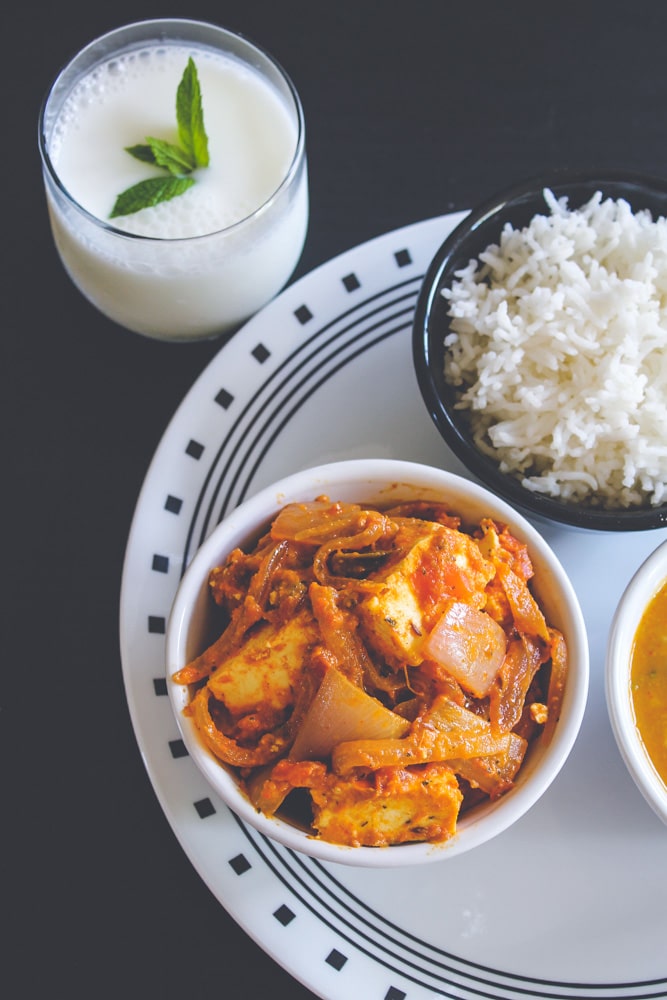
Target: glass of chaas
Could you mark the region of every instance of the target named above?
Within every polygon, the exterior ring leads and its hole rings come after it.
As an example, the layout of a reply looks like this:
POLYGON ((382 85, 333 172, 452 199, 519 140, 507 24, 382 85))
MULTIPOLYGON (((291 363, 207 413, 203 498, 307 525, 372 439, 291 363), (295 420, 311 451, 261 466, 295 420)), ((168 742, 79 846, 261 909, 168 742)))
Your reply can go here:
POLYGON ((125 328, 156 339, 181 341, 208 338, 232 330, 274 297, 287 282, 301 255, 307 231, 309 207, 303 108, 294 86, 280 66, 255 44, 221 27, 184 19, 159 19, 123 26, 91 42, 57 75, 39 114, 39 143, 51 230, 64 267, 80 291, 103 313, 125 328), (127 151, 153 137, 178 146, 177 89, 190 59, 195 65, 208 150, 208 165, 191 169, 185 193, 127 214, 112 216, 119 194, 153 177, 172 178, 170 171, 127 151))

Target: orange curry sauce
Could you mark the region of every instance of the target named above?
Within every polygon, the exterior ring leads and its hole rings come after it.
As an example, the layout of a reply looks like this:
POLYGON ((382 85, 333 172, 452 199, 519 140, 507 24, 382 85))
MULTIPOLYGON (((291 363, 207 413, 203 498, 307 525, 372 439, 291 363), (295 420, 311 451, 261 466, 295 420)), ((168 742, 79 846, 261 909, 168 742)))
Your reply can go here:
POLYGON ((667 783, 667 580, 648 604, 637 630, 633 648, 631 671, 631 690, 636 723, 646 749, 663 782, 667 783))

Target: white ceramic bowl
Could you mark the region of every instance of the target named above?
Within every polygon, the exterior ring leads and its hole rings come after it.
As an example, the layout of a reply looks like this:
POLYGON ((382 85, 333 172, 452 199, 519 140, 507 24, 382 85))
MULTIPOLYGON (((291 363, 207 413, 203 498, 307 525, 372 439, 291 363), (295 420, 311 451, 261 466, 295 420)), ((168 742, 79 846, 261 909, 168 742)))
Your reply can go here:
POLYGON ((577 597, 559 561, 539 533, 510 506, 473 482, 447 472, 414 463, 382 459, 343 461, 299 472, 265 489, 242 504, 219 524, 199 549, 185 573, 173 604, 166 636, 167 679, 171 701, 186 748, 214 791, 242 820, 285 846, 322 860, 369 867, 390 867, 425 863, 452 857, 489 840, 515 822, 543 795, 567 759, 582 722, 588 688, 589 664, 586 630, 577 597), (550 623, 563 632, 569 649, 570 669, 560 721, 547 748, 534 744, 522 767, 514 789, 493 803, 484 803, 461 816, 455 837, 441 844, 410 844, 384 848, 340 846, 315 838, 313 834, 278 817, 268 818, 255 810, 233 776, 202 744, 192 723, 182 713, 190 697, 187 687, 175 684, 171 676, 204 648, 203 636, 209 614, 207 583, 210 570, 221 562, 233 548, 253 540, 287 502, 311 500, 324 493, 334 500, 388 504, 419 498, 444 500, 470 524, 489 516, 508 524, 511 531, 528 545, 535 570, 534 589, 550 623))
POLYGON ((606 661, 606 696, 609 715, 615 738, 624 761, 642 795, 660 818, 667 824, 667 788, 655 769, 646 751, 637 728, 631 698, 630 676, 633 641, 641 618, 647 606, 667 577, 667 541, 665 541, 643 562, 626 587, 615 612, 609 636, 606 661))

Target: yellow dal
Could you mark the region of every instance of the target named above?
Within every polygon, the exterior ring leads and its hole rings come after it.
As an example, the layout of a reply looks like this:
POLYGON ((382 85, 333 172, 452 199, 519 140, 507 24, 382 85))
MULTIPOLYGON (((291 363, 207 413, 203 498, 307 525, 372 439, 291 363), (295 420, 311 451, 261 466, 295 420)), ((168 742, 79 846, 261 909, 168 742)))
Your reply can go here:
POLYGON ((667 582, 666 580, 645 610, 635 635, 631 667, 631 688, 636 724, 646 749, 662 780, 667 784, 667 582))

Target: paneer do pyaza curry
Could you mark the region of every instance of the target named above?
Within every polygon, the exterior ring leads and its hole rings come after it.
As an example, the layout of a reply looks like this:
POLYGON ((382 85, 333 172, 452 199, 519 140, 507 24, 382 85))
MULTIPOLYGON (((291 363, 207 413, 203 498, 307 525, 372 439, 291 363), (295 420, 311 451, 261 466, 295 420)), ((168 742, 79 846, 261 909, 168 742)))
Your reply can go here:
POLYGON ((343 845, 385 846, 417 841, 443 842, 454 835, 460 813, 484 799, 495 799, 511 789, 532 740, 549 740, 558 718, 568 671, 564 636, 548 624, 528 584, 534 573, 527 547, 491 518, 469 530, 441 504, 410 502, 384 511, 321 497, 311 502, 286 504, 250 553, 237 549, 209 575, 210 592, 225 621, 220 635, 204 652, 174 675, 174 682, 192 686, 187 712, 209 750, 239 775, 254 806, 266 814, 303 816, 314 836, 343 845))

